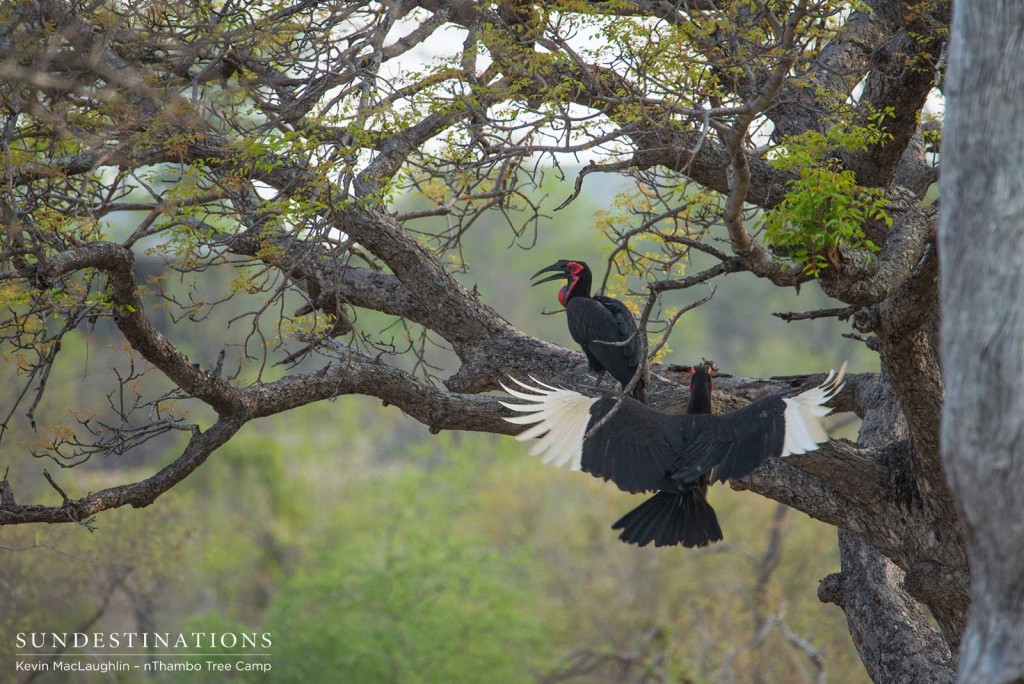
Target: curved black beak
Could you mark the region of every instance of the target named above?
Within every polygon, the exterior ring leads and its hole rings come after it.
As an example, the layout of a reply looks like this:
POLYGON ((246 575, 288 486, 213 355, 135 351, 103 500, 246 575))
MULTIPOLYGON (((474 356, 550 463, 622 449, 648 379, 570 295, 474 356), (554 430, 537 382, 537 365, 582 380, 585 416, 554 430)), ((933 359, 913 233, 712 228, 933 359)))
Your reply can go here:
POLYGON ((558 262, 540 270, 531 276, 531 279, 536 278, 541 274, 554 271, 555 274, 532 283, 533 286, 543 283, 551 281, 563 279, 568 277, 569 273, 565 265, 559 262, 558 262))

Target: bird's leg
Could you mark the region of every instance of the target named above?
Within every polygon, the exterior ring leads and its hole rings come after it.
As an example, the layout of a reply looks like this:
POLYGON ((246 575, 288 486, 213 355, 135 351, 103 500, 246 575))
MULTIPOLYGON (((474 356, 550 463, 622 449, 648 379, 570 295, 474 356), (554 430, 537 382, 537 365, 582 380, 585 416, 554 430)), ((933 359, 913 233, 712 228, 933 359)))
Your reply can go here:
POLYGON ((597 378, 594 387, 596 389, 598 389, 604 376, 605 370, 601 369, 597 374, 597 378))

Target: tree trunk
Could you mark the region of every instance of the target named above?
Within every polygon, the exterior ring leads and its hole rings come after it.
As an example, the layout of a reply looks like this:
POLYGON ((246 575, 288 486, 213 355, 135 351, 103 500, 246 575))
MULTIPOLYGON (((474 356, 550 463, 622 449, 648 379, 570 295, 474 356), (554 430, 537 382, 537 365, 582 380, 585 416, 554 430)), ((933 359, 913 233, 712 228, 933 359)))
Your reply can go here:
POLYGON ((944 141, 941 189, 940 251, 942 262, 942 353, 947 399, 943 413, 942 446, 944 463, 965 524, 972 575, 970 620, 962 643, 959 682, 1023 682, 1024 678, 1024 508, 1020 482, 1024 482, 1024 393, 1019 391, 1024 371, 1024 181, 1021 171, 1024 146, 1024 26, 1019 2, 1009 0, 957 3, 954 12, 947 85, 948 109, 944 141))
POLYGON ((839 603, 845 612, 853 641, 869 675, 874 682, 900 682, 904 684, 948 684, 955 680, 955 668, 947 645, 938 631, 930 626, 927 612, 903 590, 905 573, 876 549, 852 533, 840 529, 839 536, 841 572, 826 578, 819 589, 819 597, 826 601, 839 603))

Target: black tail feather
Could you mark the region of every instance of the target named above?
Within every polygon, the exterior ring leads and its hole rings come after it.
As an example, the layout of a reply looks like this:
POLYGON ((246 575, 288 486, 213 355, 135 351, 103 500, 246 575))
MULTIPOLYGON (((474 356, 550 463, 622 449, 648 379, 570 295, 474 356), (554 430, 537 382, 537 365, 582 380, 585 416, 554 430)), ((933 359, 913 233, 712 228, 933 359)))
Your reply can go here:
POLYGON ((628 513, 615 523, 611 528, 623 530, 619 538, 625 542, 645 546, 653 541, 656 547, 676 545, 687 547, 701 547, 724 539, 715 512, 706 499, 706 485, 699 485, 680 492, 659 492, 628 513))

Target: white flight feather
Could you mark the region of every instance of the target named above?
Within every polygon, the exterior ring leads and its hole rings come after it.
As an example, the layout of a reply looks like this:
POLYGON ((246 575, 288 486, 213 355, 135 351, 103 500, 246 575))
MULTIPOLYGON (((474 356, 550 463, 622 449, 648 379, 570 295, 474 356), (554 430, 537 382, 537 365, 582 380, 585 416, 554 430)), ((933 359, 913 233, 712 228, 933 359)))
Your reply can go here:
POLYGON ((785 434, 781 457, 813 451, 821 444, 830 438, 819 420, 832 411, 824 405, 842 389, 847 364, 844 362, 838 373, 831 371, 822 384, 791 398, 782 398, 786 405, 784 414, 785 434))
POLYGON ((540 456, 543 463, 552 463, 558 466, 570 465, 572 470, 580 470, 584 435, 591 418, 590 408, 597 400, 567 389, 551 386, 530 377, 536 385, 530 385, 510 376, 512 381, 528 392, 513 389, 501 384, 502 388, 511 396, 528 403, 517 403, 499 402, 504 406, 523 415, 502 418, 509 423, 533 426, 514 437, 520 441, 537 438, 537 442, 530 450, 531 455, 540 456))

